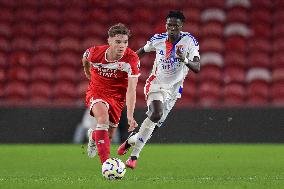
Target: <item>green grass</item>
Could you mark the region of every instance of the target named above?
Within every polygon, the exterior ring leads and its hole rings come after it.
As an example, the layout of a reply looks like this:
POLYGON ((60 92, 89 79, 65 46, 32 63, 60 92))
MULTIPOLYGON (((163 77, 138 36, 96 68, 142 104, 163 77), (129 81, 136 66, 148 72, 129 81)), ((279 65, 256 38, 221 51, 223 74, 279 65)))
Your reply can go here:
MULTIPOLYGON (((204 145, 199 144, 183 145, 155 145, 151 144, 146 146, 139 160, 137 169, 133 170, 128 169, 125 176, 122 180, 112 181, 105 180, 101 175, 98 157, 94 159, 89 159, 80 145, 0 145, 0 189, 45 189, 49 188, 54 189, 79 189, 83 188, 102 189, 130 189, 150 188, 161 189, 168 188, 179 189, 183 188, 190 189, 212 188, 231 189, 275 189, 284 188, 284 144, 265 144, 252 145, 238 144, 234 145, 228 144, 220 145, 222 144, 204 145)), ((115 152, 116 146, 112 146, 112 153, 115 158, 115 152)), ((125 161, 127 156, 120 158, 125 161)))

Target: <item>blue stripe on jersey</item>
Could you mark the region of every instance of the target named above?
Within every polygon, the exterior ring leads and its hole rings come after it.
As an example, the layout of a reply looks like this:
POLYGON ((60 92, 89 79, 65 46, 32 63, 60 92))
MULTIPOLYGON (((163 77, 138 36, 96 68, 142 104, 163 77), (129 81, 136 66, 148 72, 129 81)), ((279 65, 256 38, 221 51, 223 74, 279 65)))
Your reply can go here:
POLYGON ((151 42, 157 39, 162 39, 167 37, 167 34, 165 33, 161 34, 157 34, 153 36, 150 40, 150 42, 151 42))
POLYGON ((192 38, 193 41, 195 46, 198 46, 199 45, 197 39, 196 41, 195 37, 188 33, 186 33, 182 34, 182 37, 187 36, 189 36, 191 38, 192 38))
POLYGON ((181 86, 180 85, 179 92, 181 95, 182 93, 183 88, 181 86))

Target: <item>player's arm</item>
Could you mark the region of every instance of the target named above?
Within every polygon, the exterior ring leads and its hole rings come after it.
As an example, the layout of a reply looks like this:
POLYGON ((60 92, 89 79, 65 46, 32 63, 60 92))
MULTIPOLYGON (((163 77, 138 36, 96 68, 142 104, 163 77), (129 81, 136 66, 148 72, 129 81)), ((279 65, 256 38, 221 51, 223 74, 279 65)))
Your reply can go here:
POLYGON ((126 100, 127 112, 127 116, 129 127, 129 131, 134 130, 137 125, 136 121, 134 119, 134 112, 136 100, 136 89, 138 81, 138 77, 128 77, 128 86, 126 94, 126 100))
POLYGON ((194 72, 197 73, 200 71, 200 58, 198 56, 194 56, 192 60, 192 61, 187 58, 181 51, 179 48, 178 48, 176 52, 177 56, 181 59, 181 62, 184 62, 186 66, 194 72))
POLYGON ((136 53, 139 57, 139 58, 143 57, 146 53, 144 49, 144 47, 141 47, 140 49, 136 51, 136 53))
POLYGON ((90 79, 91 78, 90 67, 90 62, 88 61, 87 60, 84 56, 82 59, 82 60, 84 71, 87 78, 90 79))

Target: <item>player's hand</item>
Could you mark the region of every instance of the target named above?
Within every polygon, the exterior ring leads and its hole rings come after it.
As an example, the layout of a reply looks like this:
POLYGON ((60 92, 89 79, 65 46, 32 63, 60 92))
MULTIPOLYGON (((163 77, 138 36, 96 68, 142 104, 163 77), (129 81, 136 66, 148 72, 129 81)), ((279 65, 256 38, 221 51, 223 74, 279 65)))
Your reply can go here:
POLYGON ((133 117, 127 118, 128 119, 129 129, 128 127, 128 132, 130 132, 134 130, 138 125, 136 121, 133 117))
POLYGON ((177 48, 176 52, 177 58, 180 58, 182 62, 185 60, 185 57, 181 50, 181 48, 177 48))

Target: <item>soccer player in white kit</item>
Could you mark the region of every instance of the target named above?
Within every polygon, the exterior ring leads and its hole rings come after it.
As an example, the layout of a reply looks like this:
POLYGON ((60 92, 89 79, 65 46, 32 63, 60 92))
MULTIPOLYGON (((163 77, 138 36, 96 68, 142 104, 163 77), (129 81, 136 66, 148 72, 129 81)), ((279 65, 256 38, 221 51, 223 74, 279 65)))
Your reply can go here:
POLYGON ((130 168, 135 168, 137 160, 142 149, 151 136, 155 128, 160 127, 165 120, 168 114, 173 107, 177 99, 181 97, 183 82, 189 70, 193 70, 197 74, 200 70, 200 63, 199 46, 197 40, 189 33, 181 31, 185 20, 183 13, 179 11, 170 11, 166 18, 166 33, 156 34, 149 40, 145 46, 141 48, 136 52, 140 58, 147 52, 156 51, 156 56, 151 74, 147 80, 144 89, 145 97, 146 95, 148 109, 147 113, 147 117, 143 122, 138 133, 132 133, 128 139, 119 147, 117 153, 120 155, 124 155, 133 144, 134 146, 130 157, 126 162, 126 166, 130 168))

